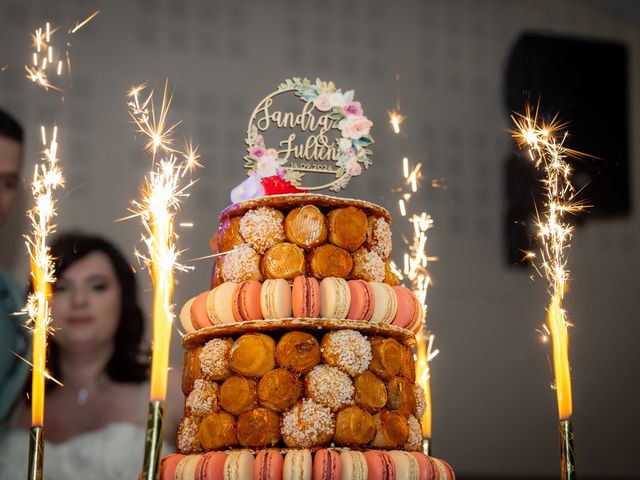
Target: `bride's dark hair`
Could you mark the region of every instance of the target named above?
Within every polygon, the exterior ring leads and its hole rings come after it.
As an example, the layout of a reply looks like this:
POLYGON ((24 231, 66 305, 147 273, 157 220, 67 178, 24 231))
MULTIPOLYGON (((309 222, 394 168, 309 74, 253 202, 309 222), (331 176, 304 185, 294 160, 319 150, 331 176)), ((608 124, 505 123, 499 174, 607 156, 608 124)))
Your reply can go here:
MULTIPOLYGON (((118 382, 139 383, 148 379, 149 374, 148 353, 142 350, 141 345, 144 329, 144 317, 137 298, 137 284, 133 269, 117 247, 102 237, 76 232, 69 232, 58 235, 51 245, 51 253, 55 263, 55 276, 59 279, 65 270, 82 258, 94 252, 104 253, 109 259, 115 270, 117 280, 121 290, 121 313, 114 339, 114 351, 106 367, 106 373, 111 380, 118 382)), ((59 363, 59 347, 52 335, 49 342, 48 369, 54 378, 60 378, 59 363)), ((53 382, 47 382, 51 387, 53 382)))

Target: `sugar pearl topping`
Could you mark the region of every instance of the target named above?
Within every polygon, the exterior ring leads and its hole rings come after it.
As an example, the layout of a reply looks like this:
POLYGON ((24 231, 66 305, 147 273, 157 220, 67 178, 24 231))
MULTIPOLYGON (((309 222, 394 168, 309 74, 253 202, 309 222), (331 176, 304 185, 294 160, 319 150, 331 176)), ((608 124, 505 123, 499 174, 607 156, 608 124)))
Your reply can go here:
POLYGON ((240 233, 246 242, 250 244, 258 253, 263 253, 268 249, 278 243, 284 241, 283 214, 277 210, 267 207, 261 207, 245 213, 240 222, 240 233))
POLYGON ((361 248, 353 255, 354 263, 354 276, 370 281, 383 282, 385 277, 385 264, 381 257, 373 250, 368 250, 365 248, 361 248))
POLYGON ((310 447, 318 444, 324 437, 333 435, 335 428, 335 422, 334 417, 329 408, 321 405, 310 399, 304 399, 293 407, 283 415, 282 430, 282 434, 291 438, 295 445, 301 447, 310 447))
POLYGON ((421 425, 417 418, 412 415, 408 416, 409 435, 406 443, 404 447, 406 450, 413 451, 421 451, 422 447, 422 432, 421 425))
POLYGON ((373 240, 372 249, 383 259, 389 258, 392 248, 392 233, 389 224, 382 218, 378 218, 374 220, 373 231, 373 240))
POLYGON ((211 377, 223 377, 229 373, 228 367, 229 363, 228 359, 229 355, 229 344, 222 339, 212 339, 205 344, 200 354, 200 364, 203 375, 211 377))
POLYGON ((324 343, 323 357, 328 364, 334 365, 350 375, 355 376, 365 371, 368 367, 372 359, 371 346, 365 336, 358 332, 353 330, 341 330, 328 333, 326 343, 324 343))
POLYGON ((197 419, 189 416, 184 416, 180 424, 178 434, 178 450, 184 454, 196 453, 202 450, 198 435, 199 423, 197 419))
POLYGON ((415 392, 417 411, 417 417, 421 419, 426 410, 426 405, 425 394, 424 390, 420 384, 416 383, 415 386, 415 392))
POLYGON ((337 368, 325 365, 318 365, 306 376, 307 387, 311 398, 317 402, 329 407, 334 411, 338 410, 342 407, 352 403, 354 392, 354 387, 351 379, 348 375, 337 368))
POLYGON ((222 267, 222 275, 225 281, 240 282, 249 279, 261 279, 261 274, 259 270, 259 255, 249 244, 243 243, 236 246, 224 256, 222 267))
POLYGON ((194 388, 187 398, 186 403, 192 414, 196 416, 204 416, 217 409, 217 397, 219 389, 218 384, 213 382, 202 379, 196 379, 194 383, 194 388))

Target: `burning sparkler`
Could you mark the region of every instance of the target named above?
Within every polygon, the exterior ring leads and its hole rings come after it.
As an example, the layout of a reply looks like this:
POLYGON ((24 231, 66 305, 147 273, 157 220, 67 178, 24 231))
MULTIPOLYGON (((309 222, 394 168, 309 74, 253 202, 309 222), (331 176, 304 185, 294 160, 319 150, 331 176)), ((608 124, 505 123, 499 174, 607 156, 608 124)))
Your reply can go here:
POLYGON ((166 82, 161 105, 158 115, 153 102, 153 90, 144 98, 145 85, 134 87, 130 90, 128 104, 130 115, 139 132, 149 138, 145 148, 152 156, 152 171, 145 179, 142 191, 142 200, 132 202, 131 215, 140 217, 145 231, 143 240, 148 250, 148 255, 136 253, 139 259, 149 268, 154 287, 153 308, 153 346, 150 401, 143 469, 143 479, 148 480, 157 479, 162 439, 164 403, 166 396, 170 343, 174 315, 172 306, 173 278, 175 270, 184 271, 189 269, 178 262, 179 252, 175 243, 177 236, 174 230, 174 221, 181 202, 188 195, 187 190, 195 181, 184 182, 186 174, 199 164, 197 150, 189 144, 182 150, 175 149, 173 134, 180 122, 173 124, 166 123, 171 101, 166 82))
MULTIPOLYGON (((433 227, 433 218, 424 211, 419 214, 413 214, 408 220, 413 228, 413 240, 408 246, 408 252, 403 255, 403 270, 399 269, 395 263, 391 262, 392 271, 401 279, 406 278, 411 282, 413 292, 417 297, 426 318, 427 306, 427 293, 431 278, 428 268, 429 261, 436 258, 429 257, 426 252, 428 230, 433 227)), ((429 362, 438 354, 438 350, 432 351, 434 335, 426 333, 426 327, 416 335, 416 358, 417 380, 425 393, 426 409, 421 421, 423 440, 423 449, 426 454, 431 454, 432 418, 431 392, 430 385, 429 362)), ((405 157, 402 163, 403 174, 405 185, 414 193, 418 191, 419 184, 422 179, 420 162, 415 167, 410 168, 409 160, 405 157)), ((399 201, 400 212, 402 216, 407 216, 407 205, 411 197, 411 193, 402 191, 402 197, 399 201)))
POLYGON ((27 73, 27 78, 38 85, 42 86, 46 90, 50 89, 62 91, 60 88, 51 83, 50 76, 54 75, 61 76, 63 68, 63 64, 58 51, 51 40, 57 29, 52 29, 48 21, 44 27, 37 28, 32 35, 33 44, 32 65, 25 65, 25 69, 27 73))
MULTIPOLYGON (((527 106, 525 114, 512 117, 516 127, 512 134, 520 147, 528 146, 531 159, 537 167, 544 171, 543 185, 545 186, 544 219, 537 219, 538 237, 541 241, 541 269, 549 282, 550 302, 547 313, 548 331, 552 340, 554 372, 560 425, 562 479, 575 479, 575 467, 573 445, 571 380, 568 353, 568 322, 562 304, 569 276, 567 265, 567 254, 574 228, 565 220, 565 215, 578 213, 585 209, 586 205, 576 201, 576 192, 570 181, 572 170, 566 160, 568 156, 574 156, 579 154, 565 147, 566 132, 557 140, 558 131, 564 127, 554 118, 550 124, 538 124, 538 111, 532 114, 531 108, 527 106)), ((535 258, 534 254, 526 254, 531 258, 535 258)))
MULTIPOLYGON (((60 78, 64 72, 64 65, 63 58, 66 59, 66 67, 69 74, 71 70, 71 62, 68 48, 62 54, 62 49, 60 49, 52 39, 58 29, 52 27, 50 22, 46 22, 44 26, 36 28, 31 36, 33 49, 31 57, 31 64, 25 64, 26 77, 31 81, 47 90, 51 89, 62 92, 62 88, 53 83, 52 78, 60 78)), ((82 21, 76 23, 75 28, 67 30, 69 35, 73 34, 92 20, 100 13, 99 10, 93 13, 82 21)), ((70 41, 57 43, 70 47, 70 41)))
POLYGON ((46 370, 46 358, 47 336, 50 330, 51 319, 49 301, 51 284, 54 280, 53 262, 49 252, 48 237, 55 231, 52 221, 56 214, 55 203, 53 193, 55 189, 64 185, 62 171, 58 164, 57 126, 54 129, 48 142, 46 128, 42 126, 41 131, 44 148, 40 163, 36 163, 32 185, 32 191, 34 199, 34 205, 27 213, 31 226, 31 233, 26 238, 26 244, 30 259, 33 290, 28 299, 25 311, 29 319, 29 327, 32 331, 33 346, 32 367, 32 389, 31 394, 32 422, 28 471, 28 479, 42 479, 42 466, 44 450, 44 416, 45 378, 50 378, 46 370))

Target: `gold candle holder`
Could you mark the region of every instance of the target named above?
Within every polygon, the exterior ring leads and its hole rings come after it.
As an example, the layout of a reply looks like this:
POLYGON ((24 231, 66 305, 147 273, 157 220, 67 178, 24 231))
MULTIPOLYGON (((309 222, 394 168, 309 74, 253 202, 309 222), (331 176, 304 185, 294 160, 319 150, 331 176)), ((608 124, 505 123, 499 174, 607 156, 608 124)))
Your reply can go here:
POLYGON ((149 405, 148 417, 145 438, 145 444, 142 477, 143 480, 158 480, 159 476, 159 469, 162 446, 164 411, 164 402, 161 400, 152 400, 149 405))
POLYGON ((423 440, 423 453, 426 455, 431 456, 432 454, 432 439, 429 437, 424 437, 423 440))
POLYGON ((574 450, 574 433, 571 419, 568 419, 559 421, 559 429, 561 452, 561 476, 562 480, 575 480, 576 476, 574 450))
POLYGON ((28 468, 27 480, 42 480, 43 476, 44 437, 44 426, 32 426, 30 432, 30 433, 28 468))

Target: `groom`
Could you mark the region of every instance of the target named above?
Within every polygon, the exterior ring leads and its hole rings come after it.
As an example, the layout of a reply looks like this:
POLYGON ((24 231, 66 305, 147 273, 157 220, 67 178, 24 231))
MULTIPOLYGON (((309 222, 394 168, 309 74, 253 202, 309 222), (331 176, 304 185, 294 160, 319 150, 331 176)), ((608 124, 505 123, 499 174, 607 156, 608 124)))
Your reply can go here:
MULTIPOLYGON (((12 277, 0 265, 0 428, 7 418, 13 404, 22 390, 28 371, 28 365, 13 353, 26 357, 29 349, 27 330, 22 326, 23 316, 14 314, 24 307, 24 291, 12 277)), ((4 225, 13 205, 14 200, 20 184, 20 173, 23 151, 23 129, 15 119, 0 109, 0 228, 4 225)), ((15 234, 11 232, 0 232, 0 248, 7 248, 7 235, 15 234)))

